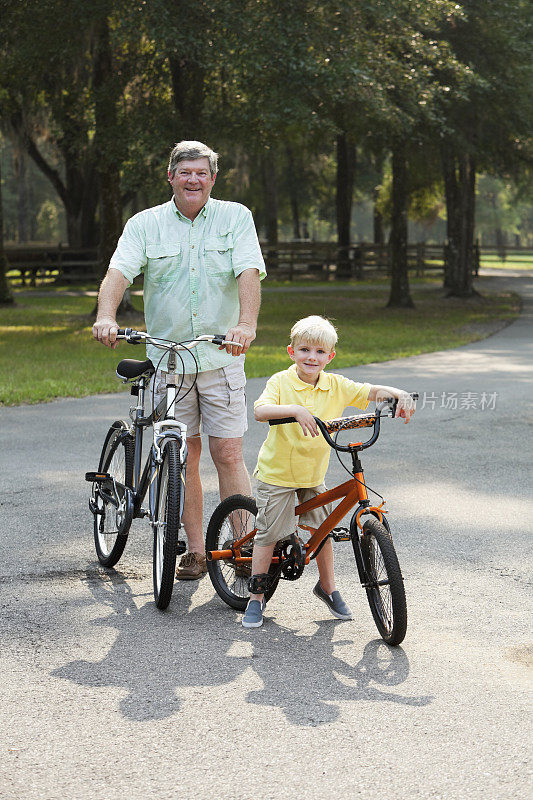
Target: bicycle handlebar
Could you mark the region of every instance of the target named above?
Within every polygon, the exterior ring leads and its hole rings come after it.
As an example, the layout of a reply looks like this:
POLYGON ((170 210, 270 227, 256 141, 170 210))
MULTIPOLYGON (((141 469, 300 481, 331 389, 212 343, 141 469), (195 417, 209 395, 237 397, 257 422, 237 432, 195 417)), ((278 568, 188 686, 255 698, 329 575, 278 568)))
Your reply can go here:
POLYGON ((124 339, 128 343, 133 345, 140 344, 142 340, 146 341, 150 344, 161 349, 174 350, 189 350, 197 346, 197 344, 203 341, 211 342, 216 345, 223 345, 230 344, 233 346, 243 348, 242 343, 235 342, 231 340, 226 340, 225 334, 207 334, 201 335, 185 342, 176 342, 156 337, 149 336, 146 332, 134 330, 130 328, 119 328, 117 334, 117 339, 124 339))
MULTIPOLYGON (((384 408, 390 408, 390 416, 395 416, 398 399, 390 397, 379 403, 374 414, 358 415, 325 421, 315 416, 316 423, 329 446, 340 452, 351 452, 355 449, 360 450, 365 449, 373 445, 379 438, 381 413, 384 408), (340 445, 331 438, 330 433, 338 431, 373 426, 374 430, 372 436, 366 442, 355 445, 340 445)), ((269 420, 269 425, 289 424, 297 422, 296 418, 291 417, 269 420)), ((410 394, 414 402, 418 399, 419 394, 415 392, 410 394)))

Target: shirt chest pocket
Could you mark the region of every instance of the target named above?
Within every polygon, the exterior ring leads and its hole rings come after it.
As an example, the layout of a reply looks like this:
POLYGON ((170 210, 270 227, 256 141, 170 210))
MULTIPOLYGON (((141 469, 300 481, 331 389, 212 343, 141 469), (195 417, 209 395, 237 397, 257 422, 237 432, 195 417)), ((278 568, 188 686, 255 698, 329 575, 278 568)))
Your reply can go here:
POLYGON ((145 279, 155 283, 166 283, 175 280, 182 261, 181 243, 171 243, 169 244, 147 244, 146 248, 147 264, 145 268, 145 279))
POLYGON ((212 274, 225 274, 232 271, 232 263, 233 235, 231 231, 206 237, 204 241, 204 254, 206 271, 212 274))

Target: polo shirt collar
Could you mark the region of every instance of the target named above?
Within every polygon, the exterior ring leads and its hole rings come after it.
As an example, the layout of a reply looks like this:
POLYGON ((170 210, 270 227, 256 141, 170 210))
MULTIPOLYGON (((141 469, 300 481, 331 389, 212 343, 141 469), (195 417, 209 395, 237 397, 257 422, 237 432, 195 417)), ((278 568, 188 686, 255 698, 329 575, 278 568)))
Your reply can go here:
POLYGON ((292 384, 293 388, 299 391, 311 389, 316 389, 326 391, 330 389, 330 379, 329 374, 322 371, 319 375, 319 379, 315 387, 310 384, 303 381, 297 375, 296 365, 292 364, 287 370, 291 384, 292 384))

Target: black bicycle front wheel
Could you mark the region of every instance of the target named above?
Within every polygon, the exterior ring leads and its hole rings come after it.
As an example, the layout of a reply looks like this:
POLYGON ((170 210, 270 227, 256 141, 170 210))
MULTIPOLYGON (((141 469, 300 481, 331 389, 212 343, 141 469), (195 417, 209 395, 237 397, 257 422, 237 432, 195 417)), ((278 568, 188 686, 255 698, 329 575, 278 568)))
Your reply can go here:
MULTIPOLYGON (((256 528, 257 507, 254 498, 242 495, 233 495, 221 502, 214 511, 209 523, 206 536, 206 552, 218 550, 227 550, 237 541, 256 528)), ((236 610, 245 611, 249 597, 248 582, 251 576, 251 564, 236 564, 232 558, 213 561, 207 560, 207 570, 214 588, 223 601, 236 610)), ((241 549, 241 556, 252 556, 253 539, 241 549)), ((278 585, 279 578, 275 578, 265 596, 265 600, 269 600, 278 585)))
POLYGON ((168 608, 172 594, 174 583, 181 512, 182 482, 184 478, 184 472, 181 465, 179 442, 170 439, 164 446, 162 462, 159 466, 157 478, 155 513, 153 523, 153 584, 155 604, 161 610, 168 608))
POLYGON ((375 519, 368 519, 364 524, 361 539, 361 553, 364 566, 367 597, 375 623, 382 638, 390 645, 399 645, 405 637, 407 628, 407 609, 404 585, 400 567, 391 536, 382 523, 375 519))
POLYGON ((94 483, 92 487, 91 505, 94 510, 94 538, 97 555, 101 564, 108 568, 114 567, 122 555, 126 545, 130 524, 125 517, 126 513, 125 491, 119 487, 132 487, 134 464, 134 443, 132 438, 127 432, 127 423, 122 423, 119 428, 117 424, 109 429, 102 449, 98 471, 110 474, 116 482, 120 502, 118 509, 100 494, 98 484, 94 483))

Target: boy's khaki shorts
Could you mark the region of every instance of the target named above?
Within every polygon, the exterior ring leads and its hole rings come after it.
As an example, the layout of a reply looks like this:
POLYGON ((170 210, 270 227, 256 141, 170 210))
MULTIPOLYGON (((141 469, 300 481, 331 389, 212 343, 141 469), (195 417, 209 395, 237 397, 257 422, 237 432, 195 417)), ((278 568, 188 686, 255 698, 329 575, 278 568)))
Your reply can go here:
MULTIPOLYGON (((257 480, 256 500, 258 511, 256 520, 257 532, 254 541, 257 545, 262 546, 270 545, 287 537, 296 531, 297 523, 295 515, 296 496, 297 496, 299 504, 327 490, 325 484, 310 488, 300 488, 282 487, 269 484, 257 480)), ((331 504, 308 512, 300 517, 300 522, 318 528, 332 509, 331 504)))
MULTIPOLYGON (((195 378, 194 374, 186 374, 176 402, 176 418, 187 425, 187 437, 199 435, 201 422, 202 432, 208 435, 221 438, 241 438, 247 429, 247 413, 246 409, 244 359, 221 368, 198 373, 196 384, 191 388, 195 378)), ((153 392, 155 407, 163 399, 167 373, 159 371, 152 377, 150 400, 153 392)), ((178 375, 177 387, 180 387, 181 379, 178 375)), ((151 408, 145 408, 146 413, 151 413, 151 408)))

